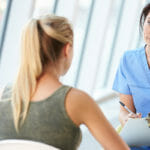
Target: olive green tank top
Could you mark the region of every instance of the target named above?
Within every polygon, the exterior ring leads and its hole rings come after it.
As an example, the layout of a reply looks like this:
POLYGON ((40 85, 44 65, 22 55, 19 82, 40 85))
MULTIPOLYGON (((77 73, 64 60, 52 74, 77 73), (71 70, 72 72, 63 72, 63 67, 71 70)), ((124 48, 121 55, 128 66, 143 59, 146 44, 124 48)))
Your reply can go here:
POLYGON ((24 123, 21 127, 19 131, 19 133, 17 133, 14 127, 12 111, 10 96, 10 89, 6 89, 3 94, 2 99, 0 102, 0 140, 7 139, 24 139, 42 142, 56 147, 63 150, 76 150, 81 140, 81 132, 79 127, 75 125, 68 115, 66 111, 65 104, 65 98, 67 94, 67 93, 71 88, 71 87, 63 85, 58 89, 50 96, 43 100, 34 102, 31 101, 27 116, 24 123), (9 100, 5 100, 3 99, 8 99, 9 100))

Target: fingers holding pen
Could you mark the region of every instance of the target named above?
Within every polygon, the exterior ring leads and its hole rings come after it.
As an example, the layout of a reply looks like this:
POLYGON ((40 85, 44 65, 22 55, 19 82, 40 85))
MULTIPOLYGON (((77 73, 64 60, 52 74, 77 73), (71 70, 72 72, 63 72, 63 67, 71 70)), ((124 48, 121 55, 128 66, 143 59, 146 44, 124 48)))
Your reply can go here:
POLYGON ((140 113, 134 114, 136 113, 129 113, 128 115, 128 119, 131 118, 142 118, 142 114, 140 113))
POLYGON ((131 110, 121 101, 118 102, 122 105, 121 106, 126 110, 126 113, 124 114, 126 114, 124 118, 123 124, 125 124, 128 120, 130 118, 142 118, 142 114, 140 113, 135 113, 131 110), (128 111, 128 115, 127 113, 128 111))
POLYGON ((126 117, 124 121, 124 125, 129 119, 130 118, 142 118, 142 114, 140 113, 134 114, 136 113, 129 113, 126 117))
POLYGON ((142 116, 142 114, 140 113, 134 114, 136 113, 129 113, 128 116, 128 118, 141 118, 142 116))

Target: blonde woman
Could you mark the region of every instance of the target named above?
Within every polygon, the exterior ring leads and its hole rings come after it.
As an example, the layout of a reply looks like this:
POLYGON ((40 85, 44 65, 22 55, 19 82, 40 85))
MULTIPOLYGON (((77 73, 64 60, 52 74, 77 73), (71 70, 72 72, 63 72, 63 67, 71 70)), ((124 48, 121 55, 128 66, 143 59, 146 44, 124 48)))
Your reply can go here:
POLYGON ((0 102, 0 140, 5 139, 25 139, 42 142, 54 146, 63 150, 76 150, 81 140, 81 134, 79 126, 84 123, 93 135, 106 150, 129 150, 128 146, 124 142, 115 131, 106 119, 101 111, 92 98, 84 92, 66 85, 64 85, 59 81, 59 77, 65 74, 70 67, 73 55, 73 32, 71 26, 66 18, 46 15, 37 19, 32 19, 28 22, 23 31, 21 47, 21 63, 17 78, 11 89, 7 88, 3 93, 3 99, 9 99, 0 102))

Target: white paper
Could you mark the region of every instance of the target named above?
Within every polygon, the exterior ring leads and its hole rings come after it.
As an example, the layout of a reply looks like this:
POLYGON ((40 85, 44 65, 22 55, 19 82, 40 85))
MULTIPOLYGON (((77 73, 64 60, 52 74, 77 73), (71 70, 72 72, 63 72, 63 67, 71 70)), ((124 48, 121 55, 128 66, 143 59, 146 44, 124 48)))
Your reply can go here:
POLYGON ((126 143, 130 146, 142 146, 142 145, 146 146, 150 146, 150 128, 149 128, 147 120, 144 118, 137 118, 135 119, 129 119, 127 123, 125 125, 123 129, 121 130, 120 135, 126 143))

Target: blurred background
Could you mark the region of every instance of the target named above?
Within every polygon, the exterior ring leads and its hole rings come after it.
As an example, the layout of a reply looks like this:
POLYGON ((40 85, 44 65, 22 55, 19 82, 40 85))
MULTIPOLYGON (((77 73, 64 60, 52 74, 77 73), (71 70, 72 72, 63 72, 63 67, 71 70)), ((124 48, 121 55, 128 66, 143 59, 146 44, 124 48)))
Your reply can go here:
MULTIPOLYGON (((120 58, 122 56, 123 52, 129 49, 134 49, 143 45, 143 40, 142 33, 139 32, 139 22, 141 10, 150 0, 23 0, 0 0, 0 88, 4 87, 8 83, 12 83, 16 75, 19 64, 19 54, 21 30, 23 26, 29 18, 36 17, 40 15, 49 13, 67 17, 72 22, 74 30, 74 56, 72 65, 69 71, 61 80, 64 83, 83 90, 90 94, 102 109, 104 113, 115 128, 119 124, 118 117, 119 107, 117 94, 111 90, 113 82, 120 58)), ((82 127, 83 137, 81 145, 78 149, 82 150, 96 150, 100 149, 100 146, 83 125, 82 127)))

